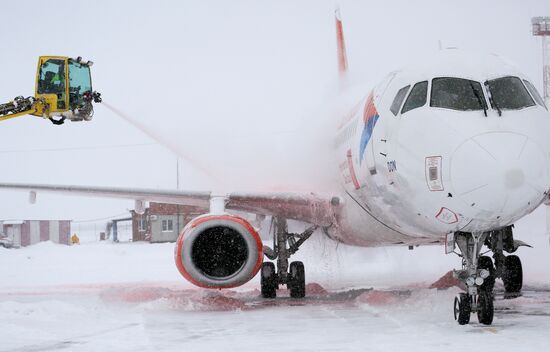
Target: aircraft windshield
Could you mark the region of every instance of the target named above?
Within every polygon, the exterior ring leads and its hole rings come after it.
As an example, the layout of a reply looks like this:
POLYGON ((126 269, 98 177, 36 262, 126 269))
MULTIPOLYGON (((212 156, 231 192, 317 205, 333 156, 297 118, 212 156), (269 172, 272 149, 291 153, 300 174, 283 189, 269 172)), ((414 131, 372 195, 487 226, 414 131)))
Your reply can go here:
POLYGON ((430 105, 432 107, 436 107, 464 111, 469 111, 486 110, 486 103, 482 88, 480 83, 475 81, 460 78, 443 77, 439 78, 434 78, 432 82, 430 105))
POLYGON ((538 104, 547 109, 546 105, 544 102, 544 101, 540 95, 535 87, 529 81, 525 80, 522 82, 524 82, 527 88, 538 104))
POLYGON ((414 109, 424 106, 426 102, 427 91, 428 87, 428 81, 424 81, 415 84, 412 89, 402 109, 402 114, 414 109))
POLYGON ((510 76, 488 81, 487 82, 491 95, 493 108, 498 109, 506 109, 515 110, 536 105, 535 103, 529 94, 527 90, 519 78, 510 76))

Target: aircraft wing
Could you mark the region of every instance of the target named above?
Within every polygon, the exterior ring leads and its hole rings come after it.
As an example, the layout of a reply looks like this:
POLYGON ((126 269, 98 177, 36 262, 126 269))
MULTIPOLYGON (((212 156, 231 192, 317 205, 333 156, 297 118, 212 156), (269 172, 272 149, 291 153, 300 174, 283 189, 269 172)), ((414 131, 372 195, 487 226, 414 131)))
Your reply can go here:
MULTIPOLYGON (((276 192, 252 192, 248 193, 236 192, 222 195, 226 198, 226 209, 242 211, 263 215, 279 216, 289 219, 303 221, 320 226, 328 226, 333 223, 333 206, 334 200, 310 193, 276 192)), ((211 192, 167 190, 81 186, 37 184, 0 183, 0 189, 29 191, 38 193, 44 192, 71 195, 126 199, 130 199, 138 201, 149 201, 192 206, 200 209, 204 209, 205 213, 209 211, 211 197, 215 195, 211 192)))

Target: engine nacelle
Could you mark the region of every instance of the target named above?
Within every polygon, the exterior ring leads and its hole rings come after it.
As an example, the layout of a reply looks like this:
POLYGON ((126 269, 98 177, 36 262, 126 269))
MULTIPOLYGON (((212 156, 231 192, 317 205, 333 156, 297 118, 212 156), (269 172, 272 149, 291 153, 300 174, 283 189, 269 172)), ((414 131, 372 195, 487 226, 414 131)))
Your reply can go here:
POLYGON ((200 287, 209 288, 228 288, 240 286, 252 279, 258 273, 263 261, 263 246, 260 237, 253 227, 243 218, 229 214, 219 215, 206 214, 195 218, 184 227, 176 243, 175 252, 175 259, 178 270, 188 281, 200 287))

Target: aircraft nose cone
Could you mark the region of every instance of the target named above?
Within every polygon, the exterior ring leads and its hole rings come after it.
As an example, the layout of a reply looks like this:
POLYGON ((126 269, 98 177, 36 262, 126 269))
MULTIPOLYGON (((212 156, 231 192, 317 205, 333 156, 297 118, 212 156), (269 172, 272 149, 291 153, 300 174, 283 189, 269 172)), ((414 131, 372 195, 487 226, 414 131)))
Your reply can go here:
POLYGON ((467 140, 458 147, 451 157, 451 164, 450 176, 452 188, 455 196, 467 203, 467 205, 476 209, 488 212, 496 216, 512 216, 517 212, 542 198, 547 186, 549 178, 546 157, 542 150, 534 142, 524 135, 511 132, 493 132, 477 135, 467 140))
POLYGON ((515 189, 521 187, 525 182, 525 175, 522 169, 515 168, 507 171, 505 175, 505 179, 504 183, 506 188, 509 189, 515 189))

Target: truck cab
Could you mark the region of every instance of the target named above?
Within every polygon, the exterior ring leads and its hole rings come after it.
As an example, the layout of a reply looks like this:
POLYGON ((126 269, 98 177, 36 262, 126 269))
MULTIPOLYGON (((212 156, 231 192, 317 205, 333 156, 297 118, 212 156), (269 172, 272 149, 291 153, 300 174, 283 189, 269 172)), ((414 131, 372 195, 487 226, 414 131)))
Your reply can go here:
POLYGON ((100 101, 99 94, 93 91, 92 88, 90 69, 93 63, 90 61, 85 62, 79 57, 75 59, 57 56, 43 56, 39 58, 36 81, 36 99, 43 99, 46 103, 47 110, 38 111, 33 115, 50 117, 55 116, 59 116, 62 120, 67 119, 74 121, 91 120, 93 115, 92 100, 96 102, 100 101))

